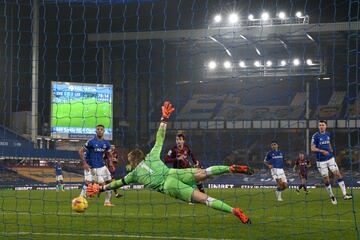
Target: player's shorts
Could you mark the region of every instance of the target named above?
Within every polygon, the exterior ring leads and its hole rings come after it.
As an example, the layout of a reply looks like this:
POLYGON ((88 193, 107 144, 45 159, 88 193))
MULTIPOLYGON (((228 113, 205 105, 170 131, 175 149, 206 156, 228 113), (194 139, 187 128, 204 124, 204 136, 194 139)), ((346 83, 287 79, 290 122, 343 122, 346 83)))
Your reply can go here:
POLYGON ((61 175, 57 175, 56 177, 56 181, 63 181, 63 176, 61 175))
POLYGON ((116 171, 111 172, 110 170, 109 170, 111 177, 112 180, 115 180, 115 177, 116 171))
POLYGON ((198 171, 196 168, 192 168, 178 169, 170 168, 168 174, 168 176, 171 176, 177 178, 181 181, 185 183, 185 184, 192 185, 196 184, 195 176, 195 172, 198 171))
POLYGON ((276 181, 277 179, 281 179, 283 183, 284 182, 287 182, 287 180, 284 170, 281 168, 272 168, 271 170, 271 174, 274 180, 276 181))
POLYGON ((84 170, 85 181, 91 182, 95 182, 100 184, 105 182, 107 181, 111 181, 111 175, 107 167, 105 166, 98 168, 94 168, 89 171, 84 170))
POLYGON ((305 171, 301 170, 300 169, 299 176, 300 178, 308 180, 307 179, 307 173, 305 169, 305 171))
POLYGON ((330 175, 329 174, 328 169, 330 169, 330 171, 334 173, 334 172, 339 170, 334 157, 333 157, 326 161, 317 161, 317 167, 322 177, 326 177, 330 175))
POLYGON ((165 180, 163 189, 165 194, 167 194, 175 198, 180 199, 187 202, 191 202, 192 196, 194 189, 192 186, 196 184, 195 178, 194 176, 196 169, 190 168, 186 168, 188 169, 170 169, 167 177, 165 180))

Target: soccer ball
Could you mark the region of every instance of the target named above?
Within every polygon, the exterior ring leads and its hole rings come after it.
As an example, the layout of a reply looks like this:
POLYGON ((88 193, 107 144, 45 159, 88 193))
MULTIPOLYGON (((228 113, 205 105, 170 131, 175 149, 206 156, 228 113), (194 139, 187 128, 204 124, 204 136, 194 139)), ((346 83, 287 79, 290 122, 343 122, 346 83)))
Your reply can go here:
POLYGON ((76 212, 81 213, 85 211, 88 207, 88 203, 86 199, 82 197, 77 197, 72 200, 72 210, 74 210, 76 212))

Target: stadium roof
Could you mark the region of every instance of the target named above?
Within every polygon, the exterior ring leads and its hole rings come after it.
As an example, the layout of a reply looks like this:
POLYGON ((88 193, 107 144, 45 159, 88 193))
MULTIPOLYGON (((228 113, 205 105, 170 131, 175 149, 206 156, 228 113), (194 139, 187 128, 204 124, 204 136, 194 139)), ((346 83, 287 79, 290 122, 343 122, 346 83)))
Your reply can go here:
POLYGON ((236 38, 241 41, 247 41, 241 37, 241 35, 259 40, 265 40, 269 38, 286 36, 284 37, 303 37, 306 33, 323 34, 330 34, 360 30, 360 21, 354 22, 343 22, 329 23, 307 24, 294 24, 274 25, 226 27, 215 27, 204 29, 177 30, 163 31, 128 32, 108 33, 92 33, 88 35, 88 39, 90 42, 136 40, 155 40, 155 39, 172 41, 177 40, 202 40, 206 39, 210 36, 221 36, 222 40, 227 38, 232 39, 236 38))

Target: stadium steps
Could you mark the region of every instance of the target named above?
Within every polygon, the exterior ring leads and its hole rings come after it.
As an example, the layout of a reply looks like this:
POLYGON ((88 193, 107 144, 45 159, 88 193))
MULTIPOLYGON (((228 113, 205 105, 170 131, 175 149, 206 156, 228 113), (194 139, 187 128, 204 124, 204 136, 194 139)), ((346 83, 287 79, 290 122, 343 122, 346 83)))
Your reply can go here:
MULTIPOLYGON (((18 174, 22 176, 30 179, 33 181, 35 181, 43 183, 52 183, 56 182, 55 179, 55 172, 53 168, 41 167, 22 167, 16 166, 18 167, 13 167, 10 169, 14 171, 18 174)), ((70 172, 63 171, 64 182, 67 183, 83 182, 83 177, 82 175, 70 172)))
POLYGON ((18 174, 17 172, 6 168, 7 167, 1 166, 0 167, 0 186, 3 187, 7 187, 22 186, 27 184, 30 182, 37 183, 41 183, 37 181, 36 181, 18 174))

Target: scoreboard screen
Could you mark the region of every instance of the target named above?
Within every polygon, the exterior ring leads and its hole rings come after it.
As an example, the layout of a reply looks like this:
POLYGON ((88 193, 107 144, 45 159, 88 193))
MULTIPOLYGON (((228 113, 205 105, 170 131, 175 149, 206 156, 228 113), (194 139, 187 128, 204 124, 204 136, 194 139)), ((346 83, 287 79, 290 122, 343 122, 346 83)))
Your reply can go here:
POLYGON ((96 125, 100 124, 105 126, 105 138, 112 141, 112 110, 113 86, 105 84, 72 83, 68 82, 52 82, 51 93, 51 134, 53 138, 87 138, 94 136, 96 125))

